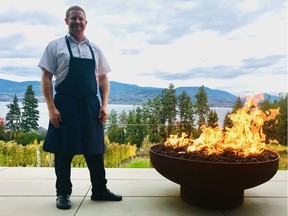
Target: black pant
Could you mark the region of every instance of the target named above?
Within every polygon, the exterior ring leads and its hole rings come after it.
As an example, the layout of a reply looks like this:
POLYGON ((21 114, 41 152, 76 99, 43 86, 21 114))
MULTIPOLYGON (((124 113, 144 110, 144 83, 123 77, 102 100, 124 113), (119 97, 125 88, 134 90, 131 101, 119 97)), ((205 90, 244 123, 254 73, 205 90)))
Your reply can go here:
MULTIPOLYGON (((56 180, 56 192, 57 196, 62 195, 71 195, 72 191, 71 172, 71 163, 74 156, 72 155, 65 155, 55 154, 55 171, 57 179, 56 180)), ((104 159, 102 154, 98 154, 100 155, 84 155, 90 174, 90 178, 92 185, 92 194, 97 194, 105 192, 107 190, 106 186, 107 182, 104 166, 104 159)))

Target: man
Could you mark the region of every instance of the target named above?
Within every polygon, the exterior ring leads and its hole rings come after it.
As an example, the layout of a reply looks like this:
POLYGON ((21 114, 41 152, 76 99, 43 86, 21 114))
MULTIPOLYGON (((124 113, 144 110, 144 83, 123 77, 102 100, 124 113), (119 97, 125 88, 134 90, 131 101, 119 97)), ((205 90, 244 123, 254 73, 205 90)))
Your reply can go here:
POLYGON ((101 50, 94 44, 89 42, 84 33, 87 24, 86 15, 83 9, 78 6, 72 6, 67 10, 65 21, 68 27, 69 33, 64 37, 51 41, 46 48, 38 65, 42 70, 42 76, 41 80, 42 90, 44 96, 48 107, 50 121, 43 147, 44 150, 55 154, 56 192, 57 196, 56 203, 57 208, 62 209, 67 209, 71 208, 70 196, 72 192, 72 185, 70 177, 71 171, 71 162, 74 155, 83 154, 85 158, 90 174, 90 178, 92 185, 92 191, 91 200, 97 200, 118 201, 122 200, 122 196, 116 195, 108 190, 106 186, 107 182, 105 174, 103 155, 105 150, 104 143, 104 135, 103 124, 106 120, 108 116, 108 97, 110 88, 107 74, 110 70, 109 66, 101 50), (52 79, 55 75, 55 91, 56 93, 53 99, 53 90, 52 79), (101 100, 101 104, 97 94, 97 89, 99 89, 101 100))

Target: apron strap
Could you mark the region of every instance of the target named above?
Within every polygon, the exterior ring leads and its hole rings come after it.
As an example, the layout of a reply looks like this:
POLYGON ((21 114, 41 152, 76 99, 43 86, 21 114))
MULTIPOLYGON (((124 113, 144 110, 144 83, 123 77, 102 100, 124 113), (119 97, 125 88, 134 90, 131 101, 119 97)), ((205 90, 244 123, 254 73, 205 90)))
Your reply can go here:
POLYGON ((70 56, 70 57, 74 57, 73 56, 71 48, 70 43, 66 34, 65 38, 67 46, 70 56))
MULTIPOLYGON (((66 34, 65 38, 69 53, 72 58, 73 56, 71 48, 70 43, 66 34)), ((95 57, 91 46, 89 42, 89 47, 92 57, 92 58, 95 62, 95 57)))

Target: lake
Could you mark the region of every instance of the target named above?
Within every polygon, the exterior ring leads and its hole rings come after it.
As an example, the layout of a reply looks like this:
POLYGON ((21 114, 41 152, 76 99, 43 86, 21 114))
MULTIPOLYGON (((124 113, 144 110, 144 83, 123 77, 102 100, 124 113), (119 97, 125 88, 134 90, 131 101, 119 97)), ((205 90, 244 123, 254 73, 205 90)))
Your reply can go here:
MULTIPOLYGON (((48 128, 49 118, 48 111, 46 105, 46 103, 38 103, 39 116, 39 120, 38 122, 39 126, 47 129, 48 128)), ((111 111, 112 110, 116 111, 119 114, 123 111, 129 112, 127 111, 132 110, 137 107, 134 105, 127 105, 113 104, 109 104, 108 109, 109 114, 111 111)), ((215 110, 218 115, 219 119, 219 124, 222 125, 223 123, 223 121, 227 112, 231 111, 231 108, 217 107, 212 107, 209 109, 215 110)), ((0 100, 0 117, 1 117, 5 118, 8 111, 7 105, 11 103, 12 102, 1 102, 0 100)), ((19 103, 19 107, 22 107, 22 103, 19 103)))

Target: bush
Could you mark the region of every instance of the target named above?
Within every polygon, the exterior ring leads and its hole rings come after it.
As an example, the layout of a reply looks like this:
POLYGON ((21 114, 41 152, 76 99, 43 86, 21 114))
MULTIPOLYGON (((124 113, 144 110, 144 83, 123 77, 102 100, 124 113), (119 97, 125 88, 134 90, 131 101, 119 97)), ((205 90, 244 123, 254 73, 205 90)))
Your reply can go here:
POLYGON ((34 144, 28 147, 25 147, 21 145, 16 144, 14 141, 11 141, 6 143, 2 141, 0 141, 0 166, 9 166, 7 167, 16 166, 20 166, 24 167, 29 166, 35 166, 37 160, 36 151, 36 147, 34 144))
MULTIPOLYGON (((19 166, 24 167, 38 166, 37 153, 39 151, 40 167, 49 167, 54 165, 54 155, 43 151, 43 140, 39 143, 35 140, 33 144, 29 144, 25 146, 17 144, 15 141, 3 142, 5 141, 0 141, 0 166, 11 167, 15 167, 19 166)), ((108 145, 104 157, 104 163, 106 167, 117 167, 121 163, 126 160, 136 155, 136 145, 124 144, 122 145, 114 143, 108 145)), ((74 167, 87 167, 85 159, 83 155, 76 155, 73 159, 71 166, 74 167)))
POLYGON ((30 144, 34 142, 35 139, 40 140, 44 140, 44 137, 38 134, 34 131, 29 131, 31 132, 23 133, 25 132, 20 132, 18 135, 17 139, 16 140, 17 143, 22 145, 25 146, 30 144))

